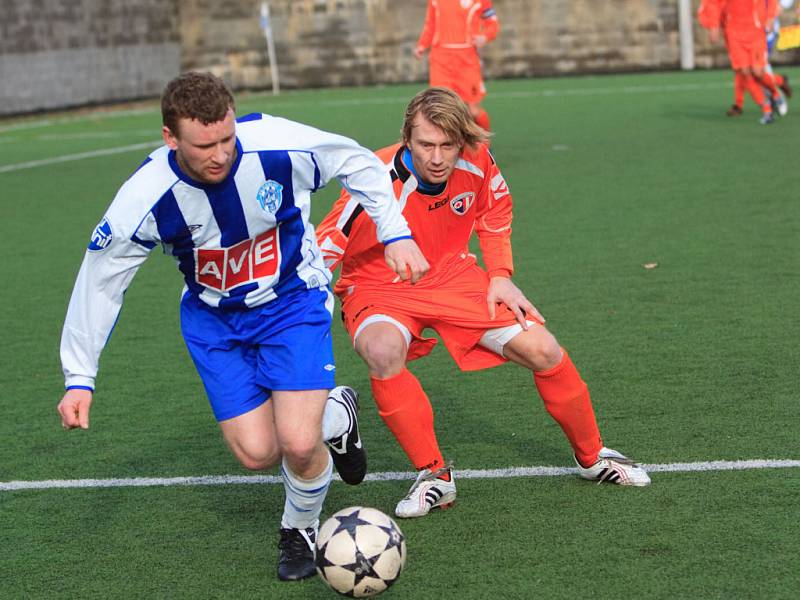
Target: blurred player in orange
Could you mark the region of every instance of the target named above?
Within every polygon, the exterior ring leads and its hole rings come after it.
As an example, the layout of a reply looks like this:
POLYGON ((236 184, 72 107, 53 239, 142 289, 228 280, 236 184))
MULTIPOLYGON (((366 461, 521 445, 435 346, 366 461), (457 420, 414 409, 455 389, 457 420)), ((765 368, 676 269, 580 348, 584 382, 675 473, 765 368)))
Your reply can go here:
POLYGON ((468 105, 472 116, 479 126, 488 131, 490 127, 489 116, 480 103, 486 94, 478 50, 496 37, 499 31, 499 23, 491 0, 428 0, 425 23, 414 53, 417 59, 421 59, 426 50, 430 50, 429 59, 429 82, 431 86, 441 86, 454 90, 468 105))
POLYGON ((581 477, 637 487, 651 483, 646 472, 623 455, 603 446, 587 387, 570 358, 544 324, 544 318, 510 279, 514 270, 511 245, 512 199, 507 185, 486 144, 487 134, 473 122, 466 104, 450 89, 435 87, 417 94, 406 109, 401 142, 376 152, 392 176, 396 196, 413 235, 430 264, 430 271, 414 285, 401 280, 382 262, 376 228, 345 190, 318 228, 319 244, 328 267, 343 266, 334 290, 341 300, 344 323, 357 352, 368 365, 373 393, 380 415, 420 474, 408 494, 395 508, 398 517, 425 516, 432 508, 449 506, 455 499, 456 489, 452 470, 444 459, 435 436, 432 406, 418 379, 407 368, 407 362, 429 354, 437 340, 422 336, 426 328, 436 331, 461 370, 481 370, 511 361, 531 371, 535 384, 549 414, 560 424, 572 447, 581 477), (485 268, 480 267, 468 244, 474 230, 477 235, 485 268))
POLYGON ((709 38, 712 43, 717 43, 723 34, 732 67, 735 73, 734 90, 734 103, 726 113, 730 116, 738 116, 742 114, 744 92, 746 89, 762 110, 761 124, 768 124, 774 121, 772 106, 773 101, 778 102, 782 100, 774 76, 765 70, 767 54, 766 33, 772 29, 777 10, 777 0, 702 0, 698 13, 700 24, 709 31, 709 38), (762 87, 767 89, 766 97, 762 87))
POLYGON ((777 14, 773 21, 773 25, 772 30, 767 32, 766 36, 767 44, 767 55, 765 69, 766 72, 773 77, 775 85, 777 86, 779 93, 777 98, 773 97, 773 110, 778 112, 783 117, 788 111, 788 102, 785 100, 791 98, 792 94, 792 89, 789 83, 788 75, 776 73, 771 66, 770 57, 777 46, 780 35, 780 21, 779 16, 783 11, 791 8, 794 4, 794 0, 779 0, 776 10, 777 14))

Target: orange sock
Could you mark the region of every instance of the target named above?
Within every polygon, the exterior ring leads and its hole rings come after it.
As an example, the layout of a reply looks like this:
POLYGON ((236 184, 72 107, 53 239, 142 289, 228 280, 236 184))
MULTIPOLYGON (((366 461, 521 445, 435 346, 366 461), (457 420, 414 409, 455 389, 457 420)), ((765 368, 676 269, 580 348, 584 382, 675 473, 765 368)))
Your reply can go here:
POLYGON ((596 462, 598 454, 603 445, 593 410, 588 388, 566 352, 563 348, 563 360, 550 370, 534 372, 535 384, 548 412, 560 426, 566 435, 579 462, 584 466, 590 466, 596 462))
POLYGON ((744 99, 744 95, 746 87, 746 77, 740 73, 735 73, 734 82, 734 105, 738 106, 739 108, 743 108, 744 99))
POLYGON ((771 73, 764 72, 760 78, 755 78, 758 83, 764 87, 769 91, 770 97, 776 97, 778 94, 775 77, 771 73))
POLYGON ((785 79, 781 74, 777 73, 773 73, 769 74, 770 73, 767 74, 771 76, 775 86, 778 87, 785 85, 785 79))
POLYGON ((490 120, 487 112, 482 108, 481 111, 474 119, 477 124, 486 131, 490 131, 490 120))
POLYGON ((417 470, 428 469, 434 470, 444 466, 444 460, 440 451, 434 429, 433 411, 429 400, 418 380, 409 370, 405 369, 394 377, 382 380, 371 377, 372 392, 381 417, 395 437, 417 470))
POLYGON ((745 76, 747 88, 754 101, 761 107, 763 113, 771 113, 771 105, 766 99, 762 88, 753 76, 745 76))

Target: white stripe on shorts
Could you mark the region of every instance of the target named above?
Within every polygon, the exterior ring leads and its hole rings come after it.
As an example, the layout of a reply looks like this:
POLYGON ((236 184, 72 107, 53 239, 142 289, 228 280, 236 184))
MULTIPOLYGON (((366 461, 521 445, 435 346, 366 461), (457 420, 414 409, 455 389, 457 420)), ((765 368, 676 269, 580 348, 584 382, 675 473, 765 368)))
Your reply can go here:
MULTIPOLYGON (((518 334, 523 331, 522 326, 518 323, 513 325, 487 330, 481 338, 479 344, 501 356, 504 356, 503 349, 506 344, 518 334)), ((527 321, 528 325, 532 326, 536 324, 535 322, 527 321)))
POLYGON ((365 327, 373 323, 380 322, 387 322, 397 327, 405 338, 406 346, 409 347, 411 340, 411 335, 407 327, 395 319, 387 315, 381 314, 373 314, 366 318, 358 327, 353 336, 353 343, 355 346, 355 342, 359 335, 365 327))

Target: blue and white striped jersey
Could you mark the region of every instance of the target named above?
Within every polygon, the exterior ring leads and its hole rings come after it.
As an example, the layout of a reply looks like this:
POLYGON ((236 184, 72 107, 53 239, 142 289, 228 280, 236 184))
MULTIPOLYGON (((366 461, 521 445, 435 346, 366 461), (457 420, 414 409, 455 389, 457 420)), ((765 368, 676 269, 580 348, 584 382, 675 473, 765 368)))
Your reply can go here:
POLYGON ((92 236, 71 297, 61 340, 61 357, 67 387, 94 387, 99 357, 121 309, 123 295, 138 268, 156 245, 174 257, 185 281, 184 293, 194 294, 207 305, 222 310, 237 310, 258 306, 292 291, 327 286, 332 278, 321 257, 313 225, 309 222, 311 194, 334 177, 359 201, 377 225, 379 238, 385 242, 411 235, 393 195, 389 172, 374 154, 352 140, 288 120, 256 113, 236 120, 236 158, 228 178, 213 186, 192 180, 179 169, 174 152, 164 145, 153 152, 133 175, 124 183, 92 236))

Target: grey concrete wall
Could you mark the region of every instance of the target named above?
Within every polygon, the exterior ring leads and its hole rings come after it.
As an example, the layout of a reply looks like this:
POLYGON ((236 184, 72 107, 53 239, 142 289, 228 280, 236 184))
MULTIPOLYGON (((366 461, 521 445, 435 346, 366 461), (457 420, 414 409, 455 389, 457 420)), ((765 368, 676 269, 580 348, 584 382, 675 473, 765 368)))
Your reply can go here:
MULTIPOLYGON (((209 70, 221 76, 236 89, 267 89, 271 84, 265 39, 259 25, 260 0, 0 0, 0 114, 5 114, 159 95, 164 83, 184 69, 209 70)), ((502 26, 499 38, 483 51, 486 78, 679 69, 677 0, 493 0, 502 26)), ((411 56, 424 20, 426 0, 269 0, 282 88, 298 88, 422 81, 427 79, 427 65, 411 56)), ((728 66, 725 48, 708 46, 706 33, 695 23, 696 63, 701 68, 728 66)), ((796 62, 800 57, 797 52, 779 54, 775 62, 796 62)), ((699 0, 692 0, 695 12, 699 0)))
POLYGON ((0 9, 0 114, 19 113, 158 95, 166 82, 180 70, 181 49, 177 26, 178 0, 1 0, 0 9))

